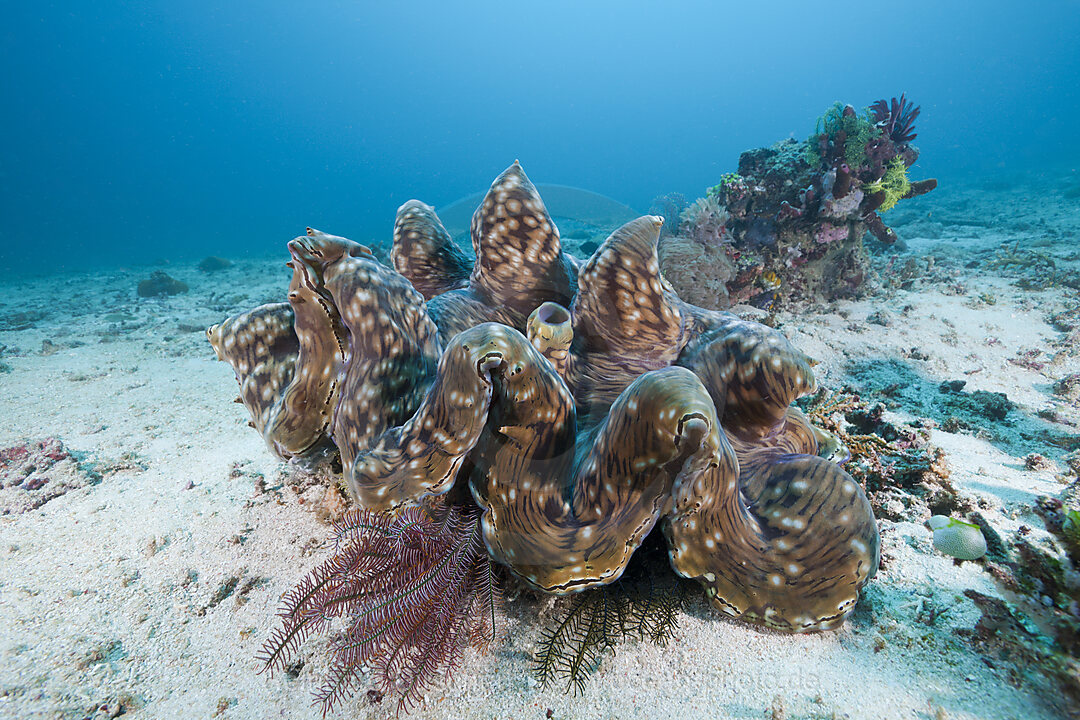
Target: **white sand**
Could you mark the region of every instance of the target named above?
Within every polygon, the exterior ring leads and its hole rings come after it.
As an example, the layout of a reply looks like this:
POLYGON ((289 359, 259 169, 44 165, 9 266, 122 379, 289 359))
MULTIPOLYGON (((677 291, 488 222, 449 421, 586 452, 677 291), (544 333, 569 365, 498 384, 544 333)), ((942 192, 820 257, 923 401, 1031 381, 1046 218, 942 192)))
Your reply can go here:
MULTIPOLYGON (((254 655, 273 626, 278 597, 324 556, 328 530, 310 511, 318 492, 300 497, 280 484, 282 469, 247 425, 230 367, 217 361, 201 333, 177 324, 200 327, 284 294, 288 273, 278 261, 246 262, 211 277, 180 267, 166 270, 193 285, 190 293, 165 300, 136 300, 134 286, 145 270, 4 284, 0 315, 36 307, 51 313, 29 330, 0 333, 12 371, 1 375, 0 447, 53 435, 104 475, 100 483, 56 498, 35 511, 0 518, 0 717, 79 718, 123 710, 132 717, 308 718, 320 715, 310 699, 325 667, 321 640, 308 641, 299 678, 258 675, 254 655), (99 342, 117 311, 131 315, 131 329, 99 342), (216 592, 229 578, 240 578, 235 592, 207 610, 216 592), (50 356, 38 355, 45 339, 62 347, 50 356), (259 474, 269 490, 255 491, 259 474)), ((1005 662, 993 669, 952 630, 973 627, 980 614, 963 589, 1000 596, 990 577, 974 562, 958 565, 933 551, 929 532, 919 524, 881 522, 885 568, 867 590, 868 601, 841 631, 792 638, 729 622, 698 599, 681 619, 676 640, 664 648, 630 641, 602 666, 580 698, 535 686, 528 668, 547 603, 518 599, 506 605, 500 641, 489 655, 470 654, 451 682, 430 692, 415 718, 544 718, 549 707, 557 718, 761 718, 781 707, 788 718, 933 718, 940 707, 948 718, 1059 718, 1055 687, 1030 672, 1014 687, 1005 662), (918 618, 927 603, 953 608, 932 627, 918 618)), ((842 385, 847 364, 861 358, 892 358, 917 345, 929 359, 909 360, 929 382, 966 378, 967 388, 1006 392, 1026 418, 1051 405, 1048 376, 1006 362, 1020 348, 1043 346, 1060 335, 1045 323, 1046 309, 1069 301, 1061 291, 1022 292, 1000 279, 957 269, 968 289, 964 296, 925 289, 840 305, 827 313, 785 318, 785 330, 800 347, 818 359, 822 384, 842 385), (891 328, 865 323, 866 315, 883 307, 894 317, 891 328), (994 306, 971 301, 987 289, 998 295, 994 306)), ((1027 452, 1052 453, 1034 441, 1010 454, 988 440, 936 431, 933 440, 947 450, 952 477, 966 494, 986 499, 985 515, 1005 534, 1023 523, 1042 528, 1029 509, 1036 496, 1061 492, 1053 473, 1027 471, 1020 457, 1027 452)), ((337 716, 384 718, 395 714, 390 698, 375 706, 360 692, 337 716)), ((920 256, 946 240, 912 244, 920 256)), ((1047 370, 1056 378, 1078 369, 1074 365, 1047 370)), ((1077 409, 1059 408, 1075 422, 1077 409)))

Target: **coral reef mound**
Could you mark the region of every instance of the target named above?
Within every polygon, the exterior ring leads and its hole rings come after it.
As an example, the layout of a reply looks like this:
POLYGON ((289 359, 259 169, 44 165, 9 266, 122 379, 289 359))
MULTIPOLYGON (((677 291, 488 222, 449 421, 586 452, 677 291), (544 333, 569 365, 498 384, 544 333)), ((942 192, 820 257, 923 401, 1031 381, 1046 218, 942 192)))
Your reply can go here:
POLYGON ((852 106, 837 103, 820 118, 815 132, 805 141, 789 139, 771 146, 742 152, 736 172, 725 174, 717 185, 683 211, 677 233, 663 239, 660 253, 664 270, 680 293, 689 293, 719 310, 744 302, 764 308, 780 300, 817 301, 861 295, 871 283, 871 273, 863 238, 867 231, 885 245, 897 241, 896 233, 880 217, 900 202, 935 189, 937 180, 912 181, 907 173, 918 157, 913 126, 920 110, 903 96, 890 102, 881 99, 859 114, 852 106), (707 277, 683 259, 711 254, 707 277), (701 245, 710 246, 708 253, 695 248, 701 245))

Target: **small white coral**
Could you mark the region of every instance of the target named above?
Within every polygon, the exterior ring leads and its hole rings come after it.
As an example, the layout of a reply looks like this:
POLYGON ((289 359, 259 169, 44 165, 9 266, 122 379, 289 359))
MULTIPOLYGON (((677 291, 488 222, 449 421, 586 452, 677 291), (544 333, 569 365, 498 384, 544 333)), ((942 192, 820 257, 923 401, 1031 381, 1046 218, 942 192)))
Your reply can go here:
POLYGON ((864 193, 859 188, 854 188, 842 198, 837 199, 832 196, 831 192, 823 199, 820 214, 827 217, 842 219, 850 216, 856 213, 864 197, 864 193))
POLYGON ((927 524, 933 531, 933 542, 936 549, 945 554, 961 560, 975 560, 984 556, 988 550, 986 540, 979 526, 941 515, 932 516, 927 524))

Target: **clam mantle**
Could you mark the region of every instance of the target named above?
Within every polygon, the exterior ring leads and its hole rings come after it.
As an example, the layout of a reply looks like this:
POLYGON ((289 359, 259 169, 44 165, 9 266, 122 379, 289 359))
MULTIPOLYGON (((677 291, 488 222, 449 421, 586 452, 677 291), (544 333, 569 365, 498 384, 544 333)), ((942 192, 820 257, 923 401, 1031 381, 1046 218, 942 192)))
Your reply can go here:
POLYGON ((616 581, 645 536, 660 526, 674 571, 701 583, 714 606, 730 616, 795 633, 836 627, 848 615, 879 564, 879 537, 871 509, 860 487, 838 466, 817 455, 819 434, 790 403, 815 387, 809 360, 772 328, 683 302, 661 275, 655 250, 663 218, 643 216, 617 229, 586 262, 563 253, 557 228, 521 166, 516 162, 497 178, 471 220, 472 259, 458 249, 430 206, 414 200, 400 207, 389 268, 361 244, 311 229, 288 244, 293 272, 287 302, 265 305, 210 327, 208 337, 219 357, 234 367, 252 423, 275 454, 286 460, 334 446, 340 454, 345 482, 354 501, 368 509, 394 511, 441 495, 480 506, 485 544, 493 559, 536 588, 561 595, 616 581))

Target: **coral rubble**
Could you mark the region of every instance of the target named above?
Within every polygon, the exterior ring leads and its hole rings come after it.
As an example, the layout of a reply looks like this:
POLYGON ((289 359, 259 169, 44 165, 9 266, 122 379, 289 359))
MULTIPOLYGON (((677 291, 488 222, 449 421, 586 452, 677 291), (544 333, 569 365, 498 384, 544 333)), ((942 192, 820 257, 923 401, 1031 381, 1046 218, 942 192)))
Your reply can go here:
POLYGON ((57 438, 48 438, 41 440, 31 441, 0 449, 0 515, 20 514, 37 508, 49 501, 71 490, 86 486, 94 482, 93 475, 82 470, 70 453, 57 438))
POLYGON ((138 297, 163 297, 186 292, 190 289, 187 284, 170 276, 162 271, 153 271, 149 277, 139 282, 137 288, 138 297))
POLYGON ((924 194, 936 187, 936 180, 911 181, 907 172, 918 157, 913 127, 920 110, 902 97, 889 103, 881 99, 861 114, 849 105, 836 104, 819 120, 816 132, 805 141, 785 140, 770 147, 746 151, 740 156, 737 173, 729 173, 684 213, 678 235, 664 238, 660 251, 664 271, 681 295, 703 285, 701 277, 688 277, 680 260, 692 254, 682 246, 713 244, 728 258, 726 263, 713 263, 718 277, 704 285, 724 285, 725 292, 710 290, 705 298, 718 310, 743 302, 765 307, 779 300, 824 300, 859 295, 872 279, 863 237, 867 230, 883 243, 894 243, 896 235, 880 217, 902 200, 924 194))
POLYGON ((1074 481, 1059 498, 1039 497, 1033 509, 1041 517, 1051 536, 1039 539, 1024 525, 1004 538, 995 537, 985 563, 986 569, 1009 594, 1010 602, 970 594, 984 615, 971 634, 983 643, 983 648, 989 654, 1033 667, 1056 682, 1074 707, 1080 698, 1080 509, 1078 481, 1074 481))
POLYGON ((229 268, 233 266, 233 262, 225 258, 214 256, 208 256, 199 262, 197 267, 200 271, 208 274, 220 271, 229 268))
POLYGON ((949 478, 949 471, 941 449, 929 443, 927 430, 884 420, 884 405, 867 403, 854 394, 822 390, 805 399, 802 404, 813 424, 830 433, 835 440, 834 454, 849 474, 858 481, 867 494, 876 517, 894 521, 904 520, 922 522, 937 514, 947 514, 970 509, 970 503, 960 497, 949 478))

